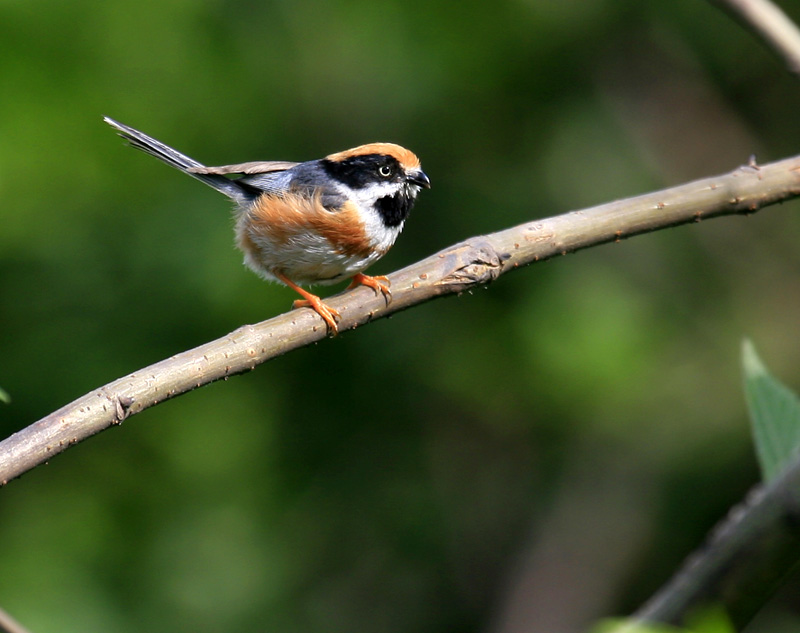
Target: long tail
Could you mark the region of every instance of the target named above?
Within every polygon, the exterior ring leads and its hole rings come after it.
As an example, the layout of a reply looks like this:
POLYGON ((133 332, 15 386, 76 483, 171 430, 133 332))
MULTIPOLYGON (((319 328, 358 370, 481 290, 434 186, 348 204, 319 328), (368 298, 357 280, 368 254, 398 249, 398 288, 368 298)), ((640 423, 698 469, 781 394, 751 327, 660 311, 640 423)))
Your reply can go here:
POLYGON ((252 193, 244 186, 224 176, 194 173, 190 169, 204 166, 202 164, 170 147, 135 129, 120 123, 108 117, 104 117, 104 121, 112 127, 134 147, 197 179, 238 202, 242 202, 252 197, 252 193))

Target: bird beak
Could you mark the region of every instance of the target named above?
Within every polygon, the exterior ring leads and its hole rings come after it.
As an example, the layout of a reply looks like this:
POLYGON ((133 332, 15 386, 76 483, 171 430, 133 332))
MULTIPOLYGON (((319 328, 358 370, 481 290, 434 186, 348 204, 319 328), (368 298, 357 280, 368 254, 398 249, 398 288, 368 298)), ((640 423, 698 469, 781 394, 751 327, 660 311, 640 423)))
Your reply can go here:
POLYGON ((407 181, 412 184, 416 185, 423 188, 429 189, 431 186, 431 182, 429 178, 423 171, 419 170, 408 172, 407 177, 407 181))

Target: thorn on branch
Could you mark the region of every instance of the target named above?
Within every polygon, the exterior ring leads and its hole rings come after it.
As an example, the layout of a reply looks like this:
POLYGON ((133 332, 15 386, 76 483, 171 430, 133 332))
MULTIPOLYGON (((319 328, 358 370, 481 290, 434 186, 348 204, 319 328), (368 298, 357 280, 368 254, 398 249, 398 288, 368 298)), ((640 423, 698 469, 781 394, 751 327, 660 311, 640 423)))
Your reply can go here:
POLYGON ((755 154, 754 154, 749 157, 747 164, 741 166, 741 170, 747 172, 754 172, 758 174, 758 179, 762 181, 761 167, 758 165, 755 154))

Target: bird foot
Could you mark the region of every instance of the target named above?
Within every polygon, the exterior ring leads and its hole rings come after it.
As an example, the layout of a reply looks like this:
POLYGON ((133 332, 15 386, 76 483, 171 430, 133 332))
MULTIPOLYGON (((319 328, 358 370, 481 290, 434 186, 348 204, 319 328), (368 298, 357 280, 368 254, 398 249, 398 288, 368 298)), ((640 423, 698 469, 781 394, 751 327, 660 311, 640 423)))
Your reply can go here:
POLYGON ((324 303, 320 297, 309 293, 307 298, 293 301, 293 309, 297 309, 305 307, 309 307, 318 313, 326 323, 330 333, 334 336, 338 334, 338 328, 337 321, 342 317, 338 311, 324 303))
POLYGON ((347 288, 347 290, 363 285, 370 287, 378 294, 379 293, 384 296, 387 305, 391 302, 392 296, 389 279, 385 276, 368 276, 358 272, 352 279, 350 284, 347 288))

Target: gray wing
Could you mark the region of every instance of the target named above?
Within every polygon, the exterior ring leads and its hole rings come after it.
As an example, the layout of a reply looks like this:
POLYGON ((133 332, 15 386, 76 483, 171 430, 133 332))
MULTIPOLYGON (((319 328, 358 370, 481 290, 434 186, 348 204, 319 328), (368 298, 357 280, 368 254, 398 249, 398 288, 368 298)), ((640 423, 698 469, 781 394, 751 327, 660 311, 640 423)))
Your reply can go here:
POLYGON ((232 165, 191 168, 191 173, 216 176, 230 176, 238 183, 266 193, 283 193, 288 189, 293 177, 292 169, 300 163, 284 161, 254 161, 232 165))
POLYGON ((201 166, 189 169, 192 173, 212 175, 253 175, 285 171, 297 166, 300 163, 285 161, 254 161, 242 163, 222 166, 201 166))
POLYGON ((194 174, 214 176, 232 176, 235 182, 253 189, 271 194, 282 195, 289 192, 311 196, 318 192, 322 206, 332 211, 341 207, 347 200, 346 196, 334 189, 326 187, 318 188, 320 173, 319 161, 310 161, 303 163, 283 161, 257 161, 231 165, 211 167, 201 166, 191 168, 189 171, 194 174))

